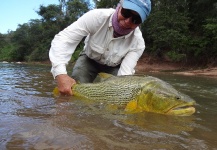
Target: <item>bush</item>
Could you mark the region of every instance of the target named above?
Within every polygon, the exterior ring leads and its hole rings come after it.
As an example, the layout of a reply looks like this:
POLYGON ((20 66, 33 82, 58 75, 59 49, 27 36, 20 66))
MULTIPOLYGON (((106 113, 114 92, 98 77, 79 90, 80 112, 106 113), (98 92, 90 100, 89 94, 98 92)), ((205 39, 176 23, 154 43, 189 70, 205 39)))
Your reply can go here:
POLYGON ((175 51, 170 51, 166 53, 168 54, 167 55, 172 61, 176 62, 180 62, 186 60, 186 54, 181 54, 175 51))
POLYGON ((14 48, 14 45, 10 44, 7 44, 7 45, 0 49, 0 61, 12 61, 13 60, 11 56, 11 53, 14 48))

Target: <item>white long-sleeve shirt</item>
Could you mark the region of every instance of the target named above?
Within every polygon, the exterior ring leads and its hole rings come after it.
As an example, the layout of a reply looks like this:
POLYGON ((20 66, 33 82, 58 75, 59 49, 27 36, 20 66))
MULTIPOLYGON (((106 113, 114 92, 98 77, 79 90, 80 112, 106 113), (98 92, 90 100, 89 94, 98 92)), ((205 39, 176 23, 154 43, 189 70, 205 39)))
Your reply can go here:
POLYGON ((120 68, 117 75, 130 75, 135 73, 134 69, 145 48, 145 43, 140 30, 138 27, 128 35, 116 38, 113 37, 112 16, 115 11, 114 9, 95 9, 88 12, 81 17, 76 21, 55 36, 51 44, 49 55, 52 65, 51 71, 54 77, 60 74, 67 74, 66 66, 68 63, 77 46, 84 37, 86 37, 85 42, 84 51, 89 58, 93 59, 98 63, 110 66, 116 66, 120 64, 120 68))

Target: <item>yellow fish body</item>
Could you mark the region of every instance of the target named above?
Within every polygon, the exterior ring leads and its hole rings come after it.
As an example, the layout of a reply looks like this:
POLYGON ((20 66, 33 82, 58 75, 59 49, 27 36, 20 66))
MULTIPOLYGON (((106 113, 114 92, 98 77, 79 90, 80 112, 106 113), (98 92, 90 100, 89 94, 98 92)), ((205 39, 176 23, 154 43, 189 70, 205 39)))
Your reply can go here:
POLYGON ((78 97, 82 99, 85 99, 93 101, 99 101, 111 104, 117 105, 125 109, 125 111, 132 113, 139 112, 144 112, 142 111, 171 115, 176 115, 187 116, 191 115, 195 112, 195 108, 193 106, 196 102, 188 96, 184 94, 179 92, 169 84, 157 78, 150 76, 138 76, 134 75, 128 76, 113 76, 109 74, 103 73, 98 74, 103 80, 99 82, 93 83, 87 83, 75 84, 72 89, 74 96, 78 97))

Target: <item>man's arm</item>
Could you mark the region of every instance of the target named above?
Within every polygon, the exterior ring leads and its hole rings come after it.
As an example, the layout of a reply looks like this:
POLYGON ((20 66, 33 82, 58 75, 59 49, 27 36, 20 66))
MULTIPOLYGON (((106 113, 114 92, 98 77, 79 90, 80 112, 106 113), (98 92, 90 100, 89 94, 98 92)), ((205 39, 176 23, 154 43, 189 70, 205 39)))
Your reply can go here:
POLYGON ((124 58, 122 62, 119 70, 117 75, 131 75, 135 73, 135 68, 137 64, 137 62, 141 56, 144 50, 145 49, 141 49, 137 51, 132 51, 128 52, 126 56, 124 58))
POLYGON ((51 62, 52 62, 52 67, 51 71, 54 77, 54 79, 57 75, 62 74, 67 74, 66 67, 66 66, 70 60, 72 55, 74 52, 77 46, 81 41, 84 37, 94 34, 100 27, 103 24, 106 17, 104 16, 108 15, 107 16, 113 12, 113 10, 106 11, 106 15, 101 12, 105 12, 104 11, 96 9, 95 9, 86 13, 82 16, 76 21, 62 31, 57 34, 52 41, 51 46, 49 53, 49 57, 51 62))
POLYGON ((72 24, 55 36, 51 44, 51 47, 49 53, 49 57, 51 61, 52 65, 52 67, 51 71, 58 84, 58 88, 61 94, 71 95, 73 94, 71 88, 76 82, 75 80, 67 75, 66 65, 67 65, 69 61, 77 46, 83 38, 89 34, 94 31, 95 26, 94 25, 94 20, 90 17, 94 17, 93 13, 88 12, 77 20, 77 21, 72 24))

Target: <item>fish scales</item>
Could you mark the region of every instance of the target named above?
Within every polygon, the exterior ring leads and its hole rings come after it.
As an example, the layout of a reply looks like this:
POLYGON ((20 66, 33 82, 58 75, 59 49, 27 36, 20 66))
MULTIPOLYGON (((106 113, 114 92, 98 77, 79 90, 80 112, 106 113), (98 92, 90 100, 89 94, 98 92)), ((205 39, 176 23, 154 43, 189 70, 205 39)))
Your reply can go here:
POLYGON ((92 100, 104 101, 115 104, 121 105, 125 105, 130 101, 136 98, 136 97, 141 89, 141 84, 139 84, 143 82, 138 82, 142 79, 135 77, 131 78, 123 76, 123 77, 116 78, 118 77, 112 77, 104 81, 98 83, 84 84, 79 84, 79 86, 75 86, 73 89, 73 90, 77 96, 92 100))

